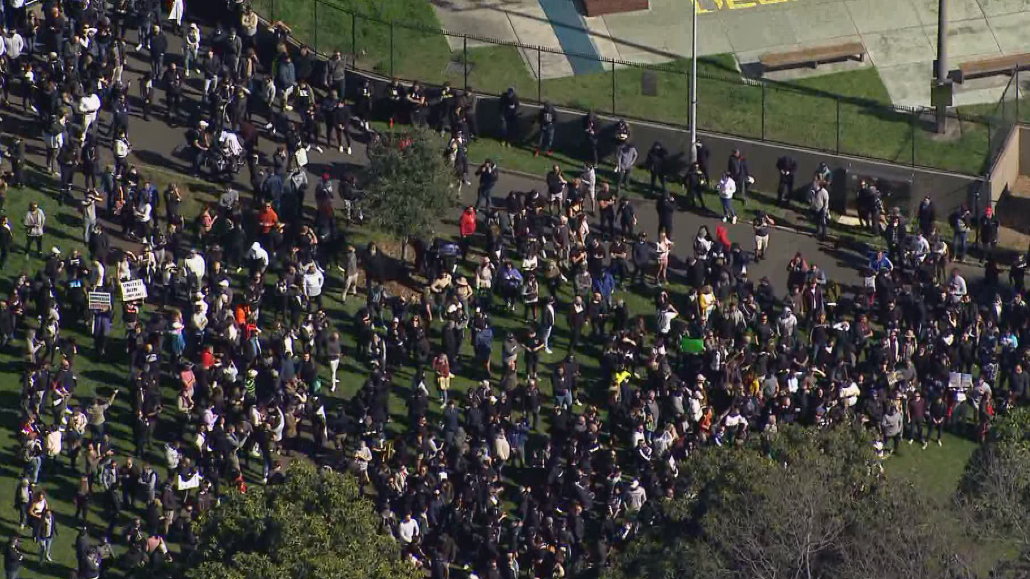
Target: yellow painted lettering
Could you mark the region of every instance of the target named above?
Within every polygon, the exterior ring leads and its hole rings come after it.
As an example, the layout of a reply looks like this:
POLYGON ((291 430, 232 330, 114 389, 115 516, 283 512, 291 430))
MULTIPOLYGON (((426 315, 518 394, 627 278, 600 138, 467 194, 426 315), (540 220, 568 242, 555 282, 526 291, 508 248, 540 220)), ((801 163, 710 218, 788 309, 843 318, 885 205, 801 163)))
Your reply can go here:
POLYGON ((754 0, 726 0, 728 8, 733 9, 740 9, 754 7, 755 5, 754 0))
MULTIPOLYGON (((704 14, 712 11, 707 9, 702 4, 701 0, 692 0, 695 5, 696 5, 698 14, 704 14)), ((721 4, 721 0, 715 0, 720 4, 721 4)))

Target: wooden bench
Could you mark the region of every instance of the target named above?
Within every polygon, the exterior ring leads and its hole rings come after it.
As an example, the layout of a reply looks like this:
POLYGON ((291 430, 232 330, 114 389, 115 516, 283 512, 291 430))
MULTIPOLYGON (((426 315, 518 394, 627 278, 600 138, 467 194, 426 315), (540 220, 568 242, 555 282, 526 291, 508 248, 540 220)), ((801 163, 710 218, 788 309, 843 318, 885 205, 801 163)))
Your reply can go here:
POLYGON ((866 52, 864 45, 860 42, 848 42, 837 44, 779 52, 764 53, 760 58, 760 63, 764 70, 768 70, 806 65, 810 65, 814 68, 823 63, 855 58, 863 62, 866 52))
POLYGON ((999 74, 1013 74, 1017 70, 1030 68, 1030 53, 1006 55, 969 61, 961 63, 955 76, 955 80, 960 83, 969 78, 999 74))
POLYGON ((642 10, 646 10, 650 7, 648 0, 582 0, 587 17, 592 17, 607 14, 642 10))

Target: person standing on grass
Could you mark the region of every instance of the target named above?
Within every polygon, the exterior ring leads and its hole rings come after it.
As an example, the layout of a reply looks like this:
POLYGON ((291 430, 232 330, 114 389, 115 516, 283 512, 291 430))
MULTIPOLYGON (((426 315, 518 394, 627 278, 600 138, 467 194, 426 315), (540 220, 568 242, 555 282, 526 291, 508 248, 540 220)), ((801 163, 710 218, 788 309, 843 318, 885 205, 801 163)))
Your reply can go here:
POLYGON ((628 187, 630 174, 638 158, 638 151, 632 143, 627 141, 619 146, 616 153, 617 159, 616 170, 617 174, 616 193, 619 193, 623 187, 628 187))
POLYGON ((31 247, 34 243, 36 247, 36 255, 42 257, 42 250, 44 230, 46 221, 46 215, 36 202, 30 202, 28 210, 24 218, 23 223, 26 229, 26 241, 25 254, 30 254, 31 247))
POLYGON ((0 216, 0 270, 4 269, 13 241, 13 232, 8 217, 5 215, 0 216))
POLYGON ((463 259, 467 258, 470 249, 472 236, 475 234, 477 227, 477 218, 476 209, 472 206, 467 206, 459 218, 459 245, 463 259))
POLYGON ((725 172, 719 182, 718 189, 723 211, 723 222, 729 222, 736 223, 737 217, 733 207, 733 199, 737 189, 736 183, 730 173, 725 172))
POLYGON ((44 511, 37 526, 34 539, 39 546, 39 556, 40 564, 53 561, 52 554, 52 548, 53 540, 58 534, 57 522, 53 512, 49 507, 44 511))
POLYGON ((6 549, 4 559, 4 567, 6 579, 18 579, 21 570, 23 565, 24 557, 20 547, 20 539, 17 537, 12 537, 9 541, 6 549))

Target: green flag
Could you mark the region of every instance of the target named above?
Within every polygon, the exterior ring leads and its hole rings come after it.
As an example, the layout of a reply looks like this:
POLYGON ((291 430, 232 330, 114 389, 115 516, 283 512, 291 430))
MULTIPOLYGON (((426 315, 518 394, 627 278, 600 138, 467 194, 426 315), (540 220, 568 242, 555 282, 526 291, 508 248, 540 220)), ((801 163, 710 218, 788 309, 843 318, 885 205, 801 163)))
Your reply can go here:
POLYGON ((705 351, 704 343, 702 339, 697 339, 686 336, 681 340, 681 351, 685 353, 691 353, 695 354, 702 353, 705 351))

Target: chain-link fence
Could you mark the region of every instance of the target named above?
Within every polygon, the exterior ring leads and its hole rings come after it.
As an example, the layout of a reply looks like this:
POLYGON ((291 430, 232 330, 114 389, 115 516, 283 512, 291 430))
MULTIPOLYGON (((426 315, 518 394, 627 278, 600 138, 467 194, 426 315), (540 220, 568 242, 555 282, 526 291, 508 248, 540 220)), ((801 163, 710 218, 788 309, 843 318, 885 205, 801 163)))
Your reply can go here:
MULTIPOLYGON (((646 65, 505 42, 471 35, 462 35, 358 13, 334 5, 326 0, 254 0, 254 9, 272 21, 282 20, 290 26, 294 39, 325 55, 339 50, 356 69, 436 85, 444 84, 496 96, 512 86, 524 101, 548 102, 565 107, 681 126, 689 125, 690 62, 684 58, 662 65, 646 65), (567 68, 571 59, 589 60, 598 72, 550 78, 546 71, 567 68)), ((699 60, 697 126, 701 130, 898 163, 979 175, 985 173, 1002 137, 1016 120, 1030 120, 1030 101, 1020 108, 1022 89, 1018 74, 995 109, 967 115, 949 111, 949 132, 938 136, 932 110, 899 107, 778 82, 742 78, 733 59, 715 58, 699 60)))

